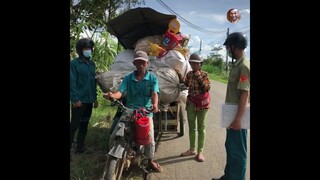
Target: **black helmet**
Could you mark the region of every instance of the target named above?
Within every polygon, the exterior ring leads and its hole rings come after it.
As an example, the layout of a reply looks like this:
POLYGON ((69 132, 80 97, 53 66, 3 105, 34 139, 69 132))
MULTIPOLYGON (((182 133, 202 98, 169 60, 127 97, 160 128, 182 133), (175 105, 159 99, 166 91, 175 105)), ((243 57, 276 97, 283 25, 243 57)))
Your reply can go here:
POLYGON ((235 32, 233 33, 232 33, 228 36, 223 45, 234 45, 236 47, 240 49, 245 49, 247 46, 247 39, 245 35, 243 33, 239 32, 235 32))
POLYGON ((191 55, 189 59, 189 62, 200 62, 201 64, 202 60, 202 59, 200 55, 195 53, 191 54, 191 55))
POLYGON ((83 38, 79 40, 76 45, 76 50, 78 55, 81 56, 82 56, 82 49, 85 48, 91 48, 91 50, 93 50, 94 44, 94 43, 91 39, 87 38, 83 38))

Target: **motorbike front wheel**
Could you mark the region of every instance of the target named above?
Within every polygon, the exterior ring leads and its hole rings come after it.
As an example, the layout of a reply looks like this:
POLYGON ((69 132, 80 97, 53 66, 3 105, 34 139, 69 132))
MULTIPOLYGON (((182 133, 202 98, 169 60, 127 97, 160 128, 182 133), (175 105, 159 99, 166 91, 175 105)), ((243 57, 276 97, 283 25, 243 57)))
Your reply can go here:
POLYGON ((103 174, 103 180, 120 180, 122 175, 123 167, 122 159, 121 159, 108 155, 108 157, 105 166, 103 174))

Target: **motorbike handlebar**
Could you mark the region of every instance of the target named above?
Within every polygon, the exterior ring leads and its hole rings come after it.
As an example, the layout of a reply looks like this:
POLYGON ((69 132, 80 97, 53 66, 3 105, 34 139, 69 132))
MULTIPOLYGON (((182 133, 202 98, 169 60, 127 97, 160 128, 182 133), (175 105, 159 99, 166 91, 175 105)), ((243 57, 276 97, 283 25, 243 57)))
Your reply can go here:
MULTIPOLYGON (((122 110, 127 109, 132 109, 127 107, 122 103, 122 102, 116 99, 112 98, 110 98, 111 103, 111 107, 112 106, 118 105, 122 110)), ((150 114, 152 112, 152 108, 151 107, 149 108, 141 108, 147 113, 145 114, 150 114)))

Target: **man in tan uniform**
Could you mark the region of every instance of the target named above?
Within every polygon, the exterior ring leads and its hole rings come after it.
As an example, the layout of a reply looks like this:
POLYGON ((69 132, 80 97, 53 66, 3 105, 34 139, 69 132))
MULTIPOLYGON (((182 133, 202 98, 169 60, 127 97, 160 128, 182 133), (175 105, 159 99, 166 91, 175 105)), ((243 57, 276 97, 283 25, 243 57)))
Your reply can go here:
POLYGON ((235 59, 235 61, 229 75, 225 104, 231 104, 238 105, 238 109, 235 118, 228 127, 226 131, 227 136, 226 139, 225 144, 227 156, 227 161, 224 172, 224 175, 218 179, 214 178, 211 180, 245 180, 246 171, 247 155, 247 129, 241 129, 241 120, 244 114, 247 103, 249 103, 250 77, 250 62, 246 59, 244 50, 247 46, 247 40, 244 34, 236 32, 229 35, 224 43, 228 52, 228 54, 232 59, 235 59))

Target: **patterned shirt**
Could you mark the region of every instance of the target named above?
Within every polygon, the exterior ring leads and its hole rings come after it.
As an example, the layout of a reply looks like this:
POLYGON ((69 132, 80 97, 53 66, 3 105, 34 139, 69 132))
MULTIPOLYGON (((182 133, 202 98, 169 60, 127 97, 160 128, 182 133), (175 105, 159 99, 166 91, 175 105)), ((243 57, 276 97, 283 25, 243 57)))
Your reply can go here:
MULTIPOLYGON (((199 70, 201 75, 199 76, 193 71, 188 72, 187 76, 186 74, 185 84, 188 88, 188 95, 191 96, 195 96, 200 94, 204 94, 204 93, 209 91, 211 86, 210 83, 209 77, 207 72, 200 70, 199 70)), ((204 109, 208 109, 209 108, 209 104, 206 108, 205 106, 204 109)), ((187 106, 190 102, 188 99, 187 104, 187 106)))

